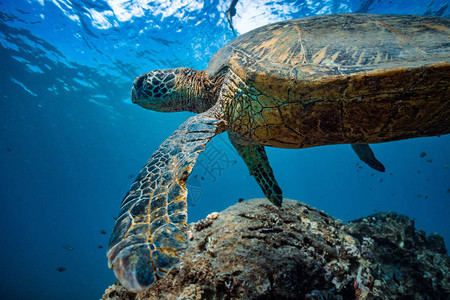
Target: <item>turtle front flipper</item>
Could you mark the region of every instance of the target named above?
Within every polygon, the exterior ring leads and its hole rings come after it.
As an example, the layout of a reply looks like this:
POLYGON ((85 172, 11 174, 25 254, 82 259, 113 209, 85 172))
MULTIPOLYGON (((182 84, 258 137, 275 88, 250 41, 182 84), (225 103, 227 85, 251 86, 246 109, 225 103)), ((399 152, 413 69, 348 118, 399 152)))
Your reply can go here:
POLYGON ((266 197, 276 206, 280 207, 282 203, 282 191, 277 182, 274 176, 273 171, 270 165, 265 151, 264 146, 252 144, 245 145, 238 142, 238 135, 228 132, 230 141, 243 159, 247 166, 251 175, 253 175, 266 197))
POLYGON ((375 158, 375 156, 373 152, 368 144, 351 144, 351 145, 353 149, 360 159, 362 161, 372 168, 376 170, 381 172, 385 172, 385 168, 383 164, 375 158))
POLYGON ((214 107, 204 113, 191 117, 180 126, 153 154, 136 179, 121 204, 121 210, 110 239, 107 255, 109 263, 119 281, 130 291, 144 291, 157 279, 164 276, 178 262, 188 245, 187 230, 187 206, 186 199, 187 195, 186 182, 200 152, 204 150, 206 144, 211 138, 224 130, 223 122, 214 117, 218 108, 214 107))

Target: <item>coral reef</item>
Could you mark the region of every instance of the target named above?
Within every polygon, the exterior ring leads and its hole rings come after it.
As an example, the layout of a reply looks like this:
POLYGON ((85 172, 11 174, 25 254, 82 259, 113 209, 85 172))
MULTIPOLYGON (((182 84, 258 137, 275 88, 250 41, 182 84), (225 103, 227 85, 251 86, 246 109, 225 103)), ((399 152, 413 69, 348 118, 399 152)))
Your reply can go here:
POLYGON ((394 213, 380 213, 344 224, 322 212, 300 202, 284 199, 283 208, 277 208, 264 199, 255 199, 238 203, 219 213, 210 214, 206 219, 190 225, 190 245, 180 264, 169 272, 166 277, 159 280, 147 291, 137 294, 126 291, 118 282, 106 290, 102 299, 299 299, 448 299, 450 295, 450 263, 443 239, 435 233, 426 238, 425 232, 414 229, 414 222, 407 217, 394 213))

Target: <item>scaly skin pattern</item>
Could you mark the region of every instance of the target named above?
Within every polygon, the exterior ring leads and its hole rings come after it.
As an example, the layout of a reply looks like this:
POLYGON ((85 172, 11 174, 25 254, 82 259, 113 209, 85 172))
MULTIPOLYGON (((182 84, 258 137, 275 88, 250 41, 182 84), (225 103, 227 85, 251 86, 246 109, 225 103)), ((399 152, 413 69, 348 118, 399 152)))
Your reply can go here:
POLYGON ((155 70, 147 73, 140 76, 135 79, 132 91, 132 101, 137 104, 145 108, 156 111, 167 112, 189 111, 197 113, 204 112, 213 106, 217 101, 217 95, 221 89, 222 76, 217 76, 210 81, 205 71, 198 71, 187 68, 175 68, 177 69, 155 70))
POLYGON ((199 153, 204 150, 206 143, 214 136, 224 130, 222 122, 216 118, 218 106, 208 111, 190 118, 181 125, 153 154, 136 179, 122 202, 120 213, 111 236, 107 255, 110 266, 121 283, 130 291, 141 291, 146 289, 158 278, 165 275, 179 260, 187 246, 187 205, 186 200, 187 192, 185 184, 199 153))
POLYGON ((255 180, 261 188, 268 200, 272 202, 275 206, 281 207, 283 197, 282 195, 282 191, 277 182, 273 173, 273 171, 269 163, 268 158, 264 146, 253 144, 242 143, 238 137, 234 136, 232 132, 229 132, 229 137, 232 144, 247 165, 250 175, 254 176, 255 180))

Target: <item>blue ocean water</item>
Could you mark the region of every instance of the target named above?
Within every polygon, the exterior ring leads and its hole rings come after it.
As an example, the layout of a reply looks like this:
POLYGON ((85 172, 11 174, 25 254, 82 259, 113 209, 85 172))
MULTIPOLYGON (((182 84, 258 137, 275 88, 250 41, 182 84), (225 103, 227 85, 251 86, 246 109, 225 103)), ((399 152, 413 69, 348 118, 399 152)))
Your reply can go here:
MULTIPOLYGON (((204 70, 212 54, 234 37, 225 16, 230 0, 158 0, 152 1, 134 0, 0 0, 0 198, 2 207, 0 257, 0 299, 98 299, 106 287, 115 281, 112 271, 107 268, 106 252, 107 244, 122 199, 137 174, 152 153, 191 113, 159 113, 145 110, 131 103, 129 98, 132 81, 135 77, 150 70, 183 66, 204 70)), ((319 147, 299 150, 268 149, 268 156, 285 197, 305 202, 345 221, 380 211, 396 211, 415 219, 417 228, 441 234, 450 246, 450 135, 373 145, 374 152, 387 168, 386 173, 377 173, 361 163, 348 145, 319 147)), ((239 156, 231 148, 225 134, 215 137, 200 158, 189 180, 189 221, 195 221, 214 211, 220 211, 242 199, 264 196, 239 156)), ((448 0, 304 0, 288 1, 240 0, 233 21, 238 35, 265 24, 297 17, 344 12, 394 13, 428 15, 449 17, 448 0)))

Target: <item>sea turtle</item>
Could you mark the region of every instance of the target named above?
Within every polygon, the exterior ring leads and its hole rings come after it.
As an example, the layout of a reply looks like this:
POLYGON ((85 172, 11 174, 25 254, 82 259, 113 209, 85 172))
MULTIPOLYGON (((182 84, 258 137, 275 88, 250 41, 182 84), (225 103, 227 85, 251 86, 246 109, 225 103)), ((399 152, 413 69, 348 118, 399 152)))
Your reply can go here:
POLYGON ((336 144, 351 144, 361 160, 377 170, 384 171, 384 167, 375 157, 368 144, 425 136, 435 136, 450 133, 450 50, 449 43, 450 21, 444 18, 415 16, 347 14, 339 14, 302 18, 264 26, 244 34, 228 43, 214 54, 205 72, 184 68, 152 71, 136 78, 132 90, 132 101, 145 108, 163 112, 188 111, 199 113, 187 120, 155 151, 132 185, 124 200, 109 243, 108 260, 120 282, 131 291, 144 291, 158 278, 163 276, 178 262, 188 245, 187 226, 186 181, 200 153, 210 139, 221 132, 228 131, 231 142, 242 157, 268 199, 278 207, 282 203, 282 192, 275 179, 263 147, 300 148, 336 144))

